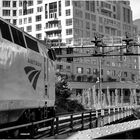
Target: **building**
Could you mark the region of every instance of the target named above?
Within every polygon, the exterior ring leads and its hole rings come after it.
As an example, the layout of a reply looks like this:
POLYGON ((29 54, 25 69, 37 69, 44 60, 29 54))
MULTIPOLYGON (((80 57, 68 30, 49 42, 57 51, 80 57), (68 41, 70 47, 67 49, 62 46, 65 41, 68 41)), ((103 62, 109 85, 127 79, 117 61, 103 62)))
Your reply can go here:
MULTIPOLYGON (((135 36, 137 33, 137 31, 133 24, 132 17, 132 13, 129 1, 119 1, 115 0, 111 1, 92 1, 58 0, 0 0, 0 12, 2 17, 15 24, 19 27, 33 36, 41 40, 45 40, 48 45, 53 44, 57 54, 66 54, 81 53, 86 54, 95 53, 93 48, 80 49, 76 48, 68 48, 60 49, 55 47, 57 47, 64 43, 68 46, 80 46, 89 44, 95 46, 91 42, 94 38, 97 33, 101 38, 102 36, 108 45, 113 38, 123 38, 126 32, 131 34, 131 36, 135 36)), ((124 82, 130 81, 134 83, 139 81, 138 72, 139 74, 139 68, 138 57, 134 56, 133 57, 123 56, 116 57, 112 56, 113 57, 101 58, 101 59, 93 57, 87 58, 69 58, 59 59, 57 63, 57 70, 64 73, 68 75, 70 83, 70 87, 77 93, 82 93, 84 89, 91 88, 97 81, 99 74, 102 82, 102 86, 106 89, 108 87, 104 87, 104 83, 126 81, 124 82)), ((110 51, 113 49, 117 50, 112 52, 119 55, 121 52, 119 48, 114 48, 106 47, 106 51, 110 51)), ((137 52, 137 48, 133 47, 133 51, 137 52)), ((122 88, 126 88, 124 83, 122 88)), ((115 88, 115 83, 113 87, 115 88)))

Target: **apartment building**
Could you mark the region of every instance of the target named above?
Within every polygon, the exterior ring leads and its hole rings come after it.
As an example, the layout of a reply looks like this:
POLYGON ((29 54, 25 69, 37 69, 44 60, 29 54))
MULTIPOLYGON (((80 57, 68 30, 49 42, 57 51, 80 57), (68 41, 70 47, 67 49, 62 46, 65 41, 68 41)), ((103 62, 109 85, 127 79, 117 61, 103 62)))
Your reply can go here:
MULTIPOLYGON (((0 0, 0 16, 15 24, 19 27, 33 36, 41 40, 45 40, 49 46, 51 39, 51 43, 53 44, 57 54, 67 54, 80 53, 87 54, 94 53, 94 48, 79 49, 81 48, 67 48, 61 49, 57 47, 64 43, 68 46, 80 46, 89 44, 95 46, 91 42, 94 38, 97 33, 101 38, 108 39, 107 43, 114 38, 119 38, 123 39, 126 32, 134 36, 137 34, 137 29, 133 24, 132 17, 132 13, 129 1, 120 1, 116 0, 110 1, 98 1, 92 0, 88 1, 64 0, 0 0)), ((68 75, 70 83, 71 88, 76 88, 75 92, 80 92, 84 89, 92 87, 98 79, 100 72, 102 83, 110 82, 114 82, 127 81, 137 82, 139 79, 138 73, 139 69, 138 57, 134 56, 133 57, 123 56, 117 57, 113 56, 111 57, 98 58, 93 57, 85 58, 69 58, 59 59, 57 63, 57 70, 64 73, 68 75)), ((112 53, 120 54, 120 48, 112 53)), ((105 47, 106 51, 110 51, 110 50, 115 48, 105 47)), ((137 52, 137 48, 133 47, 133 51, 137 52)), ((115 83, 114 86, 115 89, 115 83)))

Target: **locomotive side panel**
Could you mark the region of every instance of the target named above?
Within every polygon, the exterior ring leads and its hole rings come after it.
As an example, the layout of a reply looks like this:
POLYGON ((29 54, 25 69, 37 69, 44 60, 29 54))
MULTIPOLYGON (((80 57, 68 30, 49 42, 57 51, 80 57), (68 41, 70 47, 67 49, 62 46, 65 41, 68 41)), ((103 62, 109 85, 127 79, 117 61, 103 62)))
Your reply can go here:
POLYGON ((7 41, 4 40, 0 42, 0 58, 1 56, 0 63, 0 97, 1 103, 0 108, 1 110, 18 108, 35 107, 39 106, 43 106, 45 101, 42 100, 44 100, 43 96, 44 90, 44 82, 43 84, 44 79, 43 58, 38 55, 33 54, 30 50, 27 50, 7 41), (39 64, 39 66, 35 64, 37 63, 35 61, 36 59, 39 64), (34 69, 31 71, 29 71, 29 67, 34 69), (7 100, 6 104, 2 102, 3 102, 7 100), (13 101, 12 102, 12 103, 9 102, 13 101))

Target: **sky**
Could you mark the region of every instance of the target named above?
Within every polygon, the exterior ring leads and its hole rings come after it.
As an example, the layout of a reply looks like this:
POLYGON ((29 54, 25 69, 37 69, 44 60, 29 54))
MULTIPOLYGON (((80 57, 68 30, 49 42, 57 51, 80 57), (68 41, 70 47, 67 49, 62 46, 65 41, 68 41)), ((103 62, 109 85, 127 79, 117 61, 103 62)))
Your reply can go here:
POLYGON ((130 0, 130 4, 133 14, 133 20, 138 19, 140 19, 140 0, 130 0))

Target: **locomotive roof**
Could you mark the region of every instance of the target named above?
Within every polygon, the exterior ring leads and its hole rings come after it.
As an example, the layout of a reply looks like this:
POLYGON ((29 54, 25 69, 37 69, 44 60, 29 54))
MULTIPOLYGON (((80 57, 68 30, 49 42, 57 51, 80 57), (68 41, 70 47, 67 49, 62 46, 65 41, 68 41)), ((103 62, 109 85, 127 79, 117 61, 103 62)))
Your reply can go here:
POLYGON ((45 42, 34 37, 23 30, 16 26, 12 24, 4 19, 0 17, 0 21, 1 20, 7 24, 13 27, 17 30, 28 36, 32 39, 42 44, 49 49, 49 48, 45 42))

